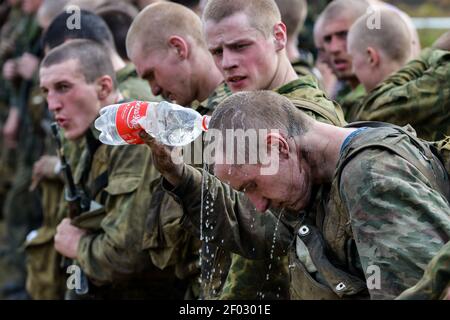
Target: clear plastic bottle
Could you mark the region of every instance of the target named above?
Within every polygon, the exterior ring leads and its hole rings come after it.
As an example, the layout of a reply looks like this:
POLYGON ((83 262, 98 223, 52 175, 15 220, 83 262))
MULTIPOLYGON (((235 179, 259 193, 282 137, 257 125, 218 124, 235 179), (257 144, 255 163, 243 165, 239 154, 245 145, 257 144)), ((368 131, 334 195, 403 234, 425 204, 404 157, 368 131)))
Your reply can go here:
POLYGON ((195 140, 202 132, 207 130, 209 120, 209 116, 202 116, 197 111, 164 101, 159 103, 137 101, 133 102, 113 105, 105 107, 101 109, 99 118, 96 119, 95 126, 101 133, 99 138, 102 143, 111 145, 142 144, 143 142, 138 133, 143 129, 163 144, 171 146, 181 146, 186 145, 195 140))

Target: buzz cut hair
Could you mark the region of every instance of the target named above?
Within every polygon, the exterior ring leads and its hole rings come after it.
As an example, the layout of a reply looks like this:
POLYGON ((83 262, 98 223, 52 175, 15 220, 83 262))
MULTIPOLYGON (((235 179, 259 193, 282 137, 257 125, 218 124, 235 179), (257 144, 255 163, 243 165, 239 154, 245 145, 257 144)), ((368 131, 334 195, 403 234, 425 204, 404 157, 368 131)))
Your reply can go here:
MULTIPOLYGON (((253 131, 257 134, 262 130, 266 130, 266 134, 274 130, 284 134, 289 138, 303 136, 309 131, 314 123, 314 119, 295 107, 293 103, 287 98, 273 91, 265 90, 260 91, 247 91, 236 93, 222 101, 215 109, 210 120, 208 132, 205 138, 206 145, 212 143, 215 151, 215 156, 220 155, 232 154, 235 159, 243 159, 245 163, 235 163, 233 165, 250 164, 249 160, 256 156, 258 162, 262 161, 259 152, 260 148, 266 148, 263 141, 258 140, 258 143, 247 143, 241 144, 231 143, 227 140, 224 144, 223 138, 229 137, 228 133, 232 133, 253 131), (216 138, 216 134, 222 137, 222 141, 216 138)), ((214 157, 206 159, 208 162, 215 164, 214 157)))
POLYGON ((446 51, 450 51, 450 31, 447 31, 447 32, 440 36, 435 42, 432 47, 436 49, 444 50, 446 51))
POLYGON ((168 2, 158 2, 145 7, 135 18, 128 31, 126 41, 126 45, 128 57, 131 57, 133 50, 141 50, 143 55, 151 49, 167 49, 169 36, 179 36, 186 40, 194 41, 196 45, 206 49, 207 47, 204 39, 201 20, 192 10, 180 4, 168 2), (135 46, 139 43, 139 47, 135 46))
POLYGON ((209 19, 216 23, 221 21, 238 13, 244 13, 247 17, 251 26, 263 33, 266 38, 273 34, 273 29, 275 24, 282 21, 280 10, 274 0, 225 0, 209 0, 204 10, 202 20, 206 23, 209 19))
POLYGON ((351 27, 349 33, 349 42, 350 46, 359 52, 364 52, 369 47, 373 47, 381 52, 390 60, 401 64, 405 64, 411 56, 412 47, 411 34, 406 24, 397 13, 391 10, 383 9, 379 11, 380 23, 379 27, 368 27, 367 22, 370 17, 370 13, 359 18, 351 27))
POLYGON ((352 20, 355 21, 360 17, 366 14, 370 4, 367 0, 332 0, 325 8, 319 16, 323 16, 324 22, 331 21, 345 17, 347 17, 352 20))
POLYGON ((47 68, 54 65, 63 63, 70 60, 74 60, 78 62, 78 71, 84 76, 86 83, 93 83, 99 78, 106 75, 110 77, 113 80, 114 88, 117 88, 117 82, 114 69, 106 47, 91 40, 81 39, 76 39, 65 43, 51 50, 44 58, 41 64, 41 68, 47 68))
POLYGON ((281 17, 282 22, 286 25, 288 38, 297 37, 304 25, 306 17, 308 12, 308 8, 306 0, 275 0, 276 3, 280 11, 281 17))

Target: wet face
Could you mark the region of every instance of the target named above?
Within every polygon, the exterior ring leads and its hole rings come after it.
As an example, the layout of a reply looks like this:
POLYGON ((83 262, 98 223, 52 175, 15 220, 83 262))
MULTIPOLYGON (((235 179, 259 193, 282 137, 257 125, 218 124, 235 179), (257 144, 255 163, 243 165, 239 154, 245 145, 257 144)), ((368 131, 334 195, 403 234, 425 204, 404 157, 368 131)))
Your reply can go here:
POLYGON ((329 62, 330 66, 338 79, 345 80, 354 77, 352 69, 352 61, 351 57, 347 52, 347 34, 353 22, 353 20, 349 18, 338 18, 334 20, 324 21, 322 25, 323 28, 321 33, 323 37, 323 48, 329 62))
POLYGON ((233 92, 272 89, 272 83, 276 74, 279 60, 278 51, 276 47, 272 36, 267 39, 262 32, 256 29, 249 24, 248 17, 243 13, 237 13, 217 23, 208 19, 204 25, 207 44, 217 66, 223 75, 227 84, 233 92))
POLYGON ((193 83, 187 60, 179 57, 173 49, 166 50, 160 49, 149 50, 145 53, 141 50, 137 49, 132 51, 131 60, 135 64, 138 75, 149 83, 154 95, 161 95, 166 99, 181 105, 186 106, 192 103, 196 98, 196 90, 193 83))
POLYGON ((278 171, 272 175, 266 175, 262 174, 262 164, 234 166, 227 164, 216 164, 214 172, 216 176, 236 190, 244 192, 245 194, 259 212, 264 212, 271 208, 282 208, 294 211, 299 211, 303 209, 308 205, 312 189, 310 176, 306 168, 300 169, 298 162, 291 158, 289 159, 280 159, 280 163, 278 171))
POLYGON ((48 67, 42 67, 40 71, 40 84, 42 91, 46 97, 49 109, 54 115, 55 119, 60 127, 64 129, 66 138, 70 140, 78 139, 83 136, 97 116, 100 108, 100 103, 97 92, 98 88, 95 82, 91 84, 87 83, 84 76, 78 69, 78 60, 69 60, 58 64, 52 65, 48 67))

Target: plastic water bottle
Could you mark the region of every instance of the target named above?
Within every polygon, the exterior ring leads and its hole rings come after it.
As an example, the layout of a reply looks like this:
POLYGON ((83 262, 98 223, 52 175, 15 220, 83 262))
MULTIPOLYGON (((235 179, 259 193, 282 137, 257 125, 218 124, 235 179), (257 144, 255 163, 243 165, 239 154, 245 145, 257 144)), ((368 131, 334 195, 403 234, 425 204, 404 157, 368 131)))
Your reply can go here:
POLYGON ((151 102, 136 101, 128 103, 118 104, 105 107, 100 110, 100 115, 95 122, 95 128, 101 132, 99 139, 102 143, 110 145, 143 144, 143 140, 139 136, 139 132, 143 129, 149 134, 165 145, 174 146, 183 146, 188 144, 195 140, 203 131, 207 131, 210 116, 202 116, 197 111, 164 101, 160 102, 151 102))

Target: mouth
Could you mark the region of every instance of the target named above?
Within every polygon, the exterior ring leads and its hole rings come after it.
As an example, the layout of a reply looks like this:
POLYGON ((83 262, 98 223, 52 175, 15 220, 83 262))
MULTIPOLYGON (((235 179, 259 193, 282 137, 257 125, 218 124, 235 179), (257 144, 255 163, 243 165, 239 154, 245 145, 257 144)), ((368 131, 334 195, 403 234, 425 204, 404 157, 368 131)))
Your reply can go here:
POLYGON ((67 119, 63 118, 58 118, 58 117, 55 119, 58 124, 61 128, 67 128, 69 124, 69 121, 67 119))
POLYGON ((341 59, 335 59, 334 61, 333 59, 333 64, 336 70, 340 71, 344 71, 348 69, 350 64, 349 63, 347 60, 341 59))
POLYGON ((231 76, 226 78, 228 79, 226 80, 227 84, 233 87, 238 87, 242 86, 244 82, 247 78, 246 76, 231 76))

